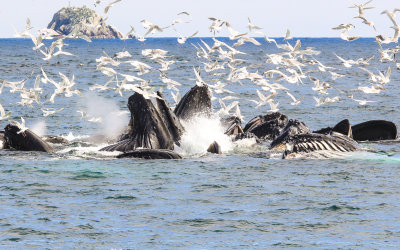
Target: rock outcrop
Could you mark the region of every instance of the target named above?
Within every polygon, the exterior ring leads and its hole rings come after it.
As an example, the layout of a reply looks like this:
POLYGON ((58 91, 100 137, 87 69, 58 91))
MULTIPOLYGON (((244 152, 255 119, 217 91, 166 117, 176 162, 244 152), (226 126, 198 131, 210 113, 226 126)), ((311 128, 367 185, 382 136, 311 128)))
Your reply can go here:
POLYGON ((94 11, 84 6, 82 7, 65 7, 60 10, 54 14, 52 21, 49 23, 48 28, 51 28, 62 35, 69 35, 73 37, 85 36, 91 38, 122 38, 122 34, 114 27, 106 24, 104 18, 99 15, 94 11))

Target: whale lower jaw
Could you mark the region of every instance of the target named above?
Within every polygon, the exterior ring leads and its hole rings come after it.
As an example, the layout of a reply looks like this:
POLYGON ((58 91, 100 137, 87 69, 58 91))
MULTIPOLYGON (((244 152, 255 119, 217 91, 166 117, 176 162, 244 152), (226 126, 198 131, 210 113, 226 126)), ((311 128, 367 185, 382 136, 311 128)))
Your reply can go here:
POLYGON ((325 150, 318 150, 320 151, 316 151, 307 153, 302 152, 300 153, 290 153, 281 158, 283 159, 323 159, 342 158, 348 156, 349 152, 344 152, 325 150))
POLYGON ((182 159, 182 156, 181 156, 177 153, 171 150, 163 149, 136 149, 119 155, 118 154, 117 158, 132 158, 153 159, 182 159))
POLYGON ((352 152, 360 150, 360 148, 356 142, 350 138, 339 134, 327 135, 318 134, 310 133, 306 133, 308 134, 303 134, 292 136, 286 141, 287 148, 284 152, 282 158, 284 159, 288 158, 309 157, 312 155, 321 156, 322 158, 326 158, 334 152, 333 156, 338 154, 343 156, 343 153, 352 152))

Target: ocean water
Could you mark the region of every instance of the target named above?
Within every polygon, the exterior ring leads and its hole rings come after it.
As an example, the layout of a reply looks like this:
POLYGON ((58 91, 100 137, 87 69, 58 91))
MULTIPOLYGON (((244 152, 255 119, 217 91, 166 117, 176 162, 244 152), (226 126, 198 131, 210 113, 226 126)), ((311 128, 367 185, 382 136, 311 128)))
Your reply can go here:
MULTIPOLYGON (((171 249, 182 248, 197 249, 338 248, 398 248, 400 244, 400 145, 396 143, 376 144, 371 143, 361 145, 370 150, 353 153, 330 159, 299 159, 283 160, 268 150, 268 144, 256 145, 249 141, 233 144, 221 133, 216 120, 198 119, 189 126, 181 151, 183 160, 159 160, 115 159, 116 153, 97 152, 105 143, 78 142, 80 138, 116 134, 115 128, 128 123, 127 100, 132 93, 124 92, 122 97, 113 90, 103 92, 89 91, 90 85, 107 83, 108 77, 96 70, 96 59, 106 53, 111 56, 123 50, 130 52, 135 60, 143 61, 154 67, 160 66, 141 55, 142 49, 163 49, 169 51, 170 60, 176 61, 167 72, 168 77, 181 83, 181 96, 195 84, 193 68, 202 65, 192 44, 201 44, 200 38, 190 39, 185 45, 178 45, 175 38, 146 39, 146 41, 95 40, 91 43, 79 40, 67 40, 64 50, 73 53, 74 57, 60 56, 47 62, 40 53, 32 50, 33 43, 27 39, 0 39, 0 80, 20 81, 33 74, 24 85, 32 89, 37 74, 43 69, 53 80, 60 81, 58 71, 70 78, 74 75, 77 87, 84 96, 56 97, 54 104, 47 102, 55 87, 43 84, 42 105, 34 104, 32 108, 18 105, 20 98, 19 93, 10 93, 8 87, 2 90, 0 102, 7 111, 12 111, 10 119, 25 118, 27 126, 43 134, 58 135, 75 141, 68 145, 55 146, 56 154, 0 150, 0 247, 6 249, 36 248, 65 249, 73 248, 96 249, 171 249), (222 145, 223 155, 205 154, 205 147, 216 139, 222 145), (103 116, 103 123, 90 123, 76 111, 83 110, 94 116, 103 116), (43 117, 41 108, 65 108, 54 116, 43 117), (119 115, 109 115, 119 111, 126 111, 119 115)), ((399 124, 400 72, 393 63, 379 63, 378 46, 373 39, 360 39, 351 43, 329 38, 301 38, 302 48, 311 47, 322 52, 314 57, 347 77, 332 81, 329 74, 314 72, 308 73, 335 86, 346 94, 329 89, 329 97, 340 96, 343 101, 315 107, 313 84, 309 79, 303 79, 303 84, 291 84, 279 81, 297 97, 305 97, 299 106, 291 106, 289 98, 283 90, 275 98, 282 113, 305 122, 312 130, 334 125, 342 119, 349 119, 352 124, 374 119, 389 120, 399 124), (367 68, 375 73, 391 68, 391 80, 381 93, 366 95, 357 90, 357 86, 369 86, 368 75, 356 66, 345 69, 333 53, 347 59, 356 59, 376 55, 367 68), (362 107, 346 96, 351 94, 357 99, 366 99, 376 101, 362 107)), ((241 83, 225 81, 240 103, 240 108, 246 122, 257 115, 267 113, 269 107, 264 106, 257 109, 250 99, 257 99, 256 90, 261 88, 244 79, 241 83)), ((238 56, 244 60, 249 72, 264 72, 277 66, 265 63, 268 54, 281 52, 274 46, 261 41, 262 46, 246 45, 237 48, 247 54, 238 56)), ((157 88, 161 87, 169 103, 173 103, 170 91, 160 80, 158 70, 142 77, 157 88)), ((136 74, 128 64, 122 64, 115 70, 127 74, 136 74)), ((201 76, 210 84, 214 77, 203 70, 201 76)), ((219 109, 218 100, 213 100, 214 111, 219 109)), ((204 38, 205 42, 212 46, 212 39, 204 38)), ((225 42, 232 44, 227 38, 220 38, 225 42)), ((1 121, 2 127, 6 127, 7 121, 1 121)), ((316 68, 308 65, 304 70, 316 68)), ((47 47, 52 41, 45 41, 47 47)))

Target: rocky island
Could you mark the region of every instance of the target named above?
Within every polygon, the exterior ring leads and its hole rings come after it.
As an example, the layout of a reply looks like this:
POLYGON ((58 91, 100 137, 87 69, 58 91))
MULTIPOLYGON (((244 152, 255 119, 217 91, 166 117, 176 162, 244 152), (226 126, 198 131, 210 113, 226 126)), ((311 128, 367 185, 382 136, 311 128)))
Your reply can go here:
POLYGON ((65 36, 78 33, 89 38, 122 38, 122 34, 114 27, 105 23, 105 19, 98 14, 93 10, 85 6, 81 7, 65 7, 60 10, 54 14, 53 18, 47 27, 54 30, 60 34, 65 36))

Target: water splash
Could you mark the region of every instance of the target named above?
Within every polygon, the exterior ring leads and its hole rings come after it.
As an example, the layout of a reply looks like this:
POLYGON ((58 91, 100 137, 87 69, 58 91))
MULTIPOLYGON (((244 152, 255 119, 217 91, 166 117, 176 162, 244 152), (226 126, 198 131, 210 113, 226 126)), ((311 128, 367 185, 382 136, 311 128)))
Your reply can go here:
POLYGON ((70 132, 66 135, 61 135, 61 137, 69 141, 72 141, 78 139, 88 138, 90 136, 86 135, 75 135, 71 132, 70 132))
POLYGON ((41 136, 45 135, 47 130, 46 126, 47 126, 46 122, 44 120, 40 120, 42 121, 39 121, 33 124, 30 128, 31 132, 32 131, 39 136, 41 136))
POLYGON ((124 129, 127 125, 129 120, 129 111, 121 111, 116 101, 99 96, 94 93, 88 93, 85 97, 85 103, 87 115, 89 117, 101 117, 103 122, 99 125, 99 129, 98 133, 105 135, 109 138, 116 137, 121 134, 124 129))
POLYGON ((226 152, 232 150, 233 144, 229 136, 223 133, 225 132, 218 116, 207 117, 203 116, 198 116, 191 119, 187 121, 182 122, 183 127, 184 125, 185 131, 181 140, 181 147, 186 155, 198 155, 206 153, 208 148, 212 142, 216 141, 221 147, 222 152, 226 152))

